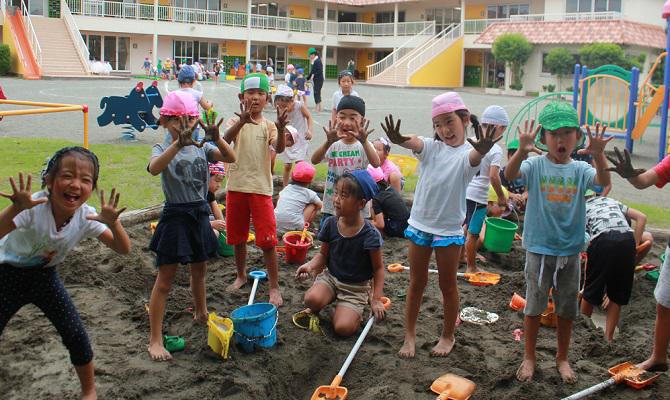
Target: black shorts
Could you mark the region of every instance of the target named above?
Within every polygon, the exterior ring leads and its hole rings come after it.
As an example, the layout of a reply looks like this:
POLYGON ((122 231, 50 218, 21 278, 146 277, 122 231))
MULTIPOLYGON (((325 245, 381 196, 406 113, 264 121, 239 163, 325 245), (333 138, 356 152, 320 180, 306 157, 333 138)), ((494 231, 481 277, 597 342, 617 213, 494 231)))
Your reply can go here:
POLYGON ((589 304, 600 305, 603 299, 603 294, 606 293, 609 299, 620 306, 628 304, 631 294, 634 274, 636 251, 636 243, 632 232, 604 232, 591 241, 587 251, 588 256, 583 297, 589 304))
POLYGON ((476 210, 481 208, 485 208, 488 206, 485 204, 481 204, 475 201, 468 199, 466 199, 466 215, 464 223, 465 225, 469 225, 470 221, 472 218, 476 210))

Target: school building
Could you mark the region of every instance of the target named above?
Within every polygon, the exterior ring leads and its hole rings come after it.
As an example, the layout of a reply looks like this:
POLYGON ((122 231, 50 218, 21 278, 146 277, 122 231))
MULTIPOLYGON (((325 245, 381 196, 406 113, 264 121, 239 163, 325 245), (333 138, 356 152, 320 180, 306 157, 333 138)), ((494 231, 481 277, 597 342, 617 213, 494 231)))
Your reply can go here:
POLYGON ((102 60, 109 62, 114 74, 140 74, 145 56, 155 64, 166 59, 196 60, 209 65, 222 59, 229 69, 236 61, 266 64, 272 58, 276 73, 281 76, 290 62, 308 68, 307 48, 317 47, 325 61, 327 78, 333 78, 353 59, 357 75, 370 83, 403 86, 447 87, 509 85, 509 70, 491 54, 492 43, 498 35, 509 32, 522 32, 533 45, 533 53, 524 67, 523 89, 540 92, 542 86, 556 81, 542 61, 551 47, 566 47, 576 54, 582 45, 596 42, 617 43, 630 55, 646 54, 646 69, 665 48, 665 21, 661 18, 662 0, 282 0, 1 0, 2 42, 9 44, 18 59, 15 70, 22 74, 32 61, 43 75, 84 75, 90 72, 83 60, 102 60), (20 38, 21 24, 25 38, 20 38))

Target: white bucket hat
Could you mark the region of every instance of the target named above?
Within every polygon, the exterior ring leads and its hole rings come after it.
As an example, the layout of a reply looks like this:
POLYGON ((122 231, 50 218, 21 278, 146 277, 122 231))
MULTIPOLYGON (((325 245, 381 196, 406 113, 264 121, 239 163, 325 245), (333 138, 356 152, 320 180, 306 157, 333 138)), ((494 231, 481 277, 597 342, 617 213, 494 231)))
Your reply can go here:
POLYGON ((482 114, 481 119, 481 123, 485 124, 503 126, 509 126, 509 118, 507 113, 503 107, 496 105, 491 105, 486 108, 482 114))

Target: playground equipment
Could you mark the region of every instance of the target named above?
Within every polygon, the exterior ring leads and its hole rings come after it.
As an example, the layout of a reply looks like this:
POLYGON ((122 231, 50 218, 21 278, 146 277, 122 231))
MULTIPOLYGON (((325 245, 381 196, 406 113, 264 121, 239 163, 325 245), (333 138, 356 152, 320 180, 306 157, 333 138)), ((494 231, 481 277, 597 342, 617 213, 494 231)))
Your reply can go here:
POLYGON ((101 98, 100 107, 104 112, 97 119, 99 127, 105 126, 112 122, 116 125, 124 125, 128 124, 135 130, 142 132, 145 128, 150 127, 157 130, 157 121, 152 112, 154 107, 159 108, 164 104, 159 90, 157 81, 154 81, 145 91, 144 87, 144 83, 140 82, 133 88, 127 96, 112 96, 101 98))

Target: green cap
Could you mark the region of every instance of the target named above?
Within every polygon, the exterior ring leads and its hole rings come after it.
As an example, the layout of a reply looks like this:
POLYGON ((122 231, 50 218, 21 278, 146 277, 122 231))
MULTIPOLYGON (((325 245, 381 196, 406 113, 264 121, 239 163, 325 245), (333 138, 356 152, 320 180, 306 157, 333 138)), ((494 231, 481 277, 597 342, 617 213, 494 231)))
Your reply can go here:
POLYGON ((553 101, 548 104, 543 108, 538 117, 538 121, 544 130, 548 130, 552 131, 561 128, 580 128, 577 111, 567 102, 553 101))
POLYGON ((317 52, 315 48, 314 47, 310 47, 312 48, 309 48, 307 53, 308 55, 309 56, 316 53, 317 52))
POLYGON ((268 93, 270 92, 269 85, 269 81, 267 75, 260 73, 252 73, 245 76, 242 81, 240 88, 240 93, 244 93, 246 90, 253 89, 259 89, 268 93))
POLYGON ((590 189, 587 189, 585 192, 585 197, 589 197, 597 195, 596 194, 596 192, 590 189))
POLYGON ((507 150, 509 151, 514 150, 518 150, 519 146, 519 140, 515 138, 515 139, 512 140, 508 142, 507 146, 507 150))

